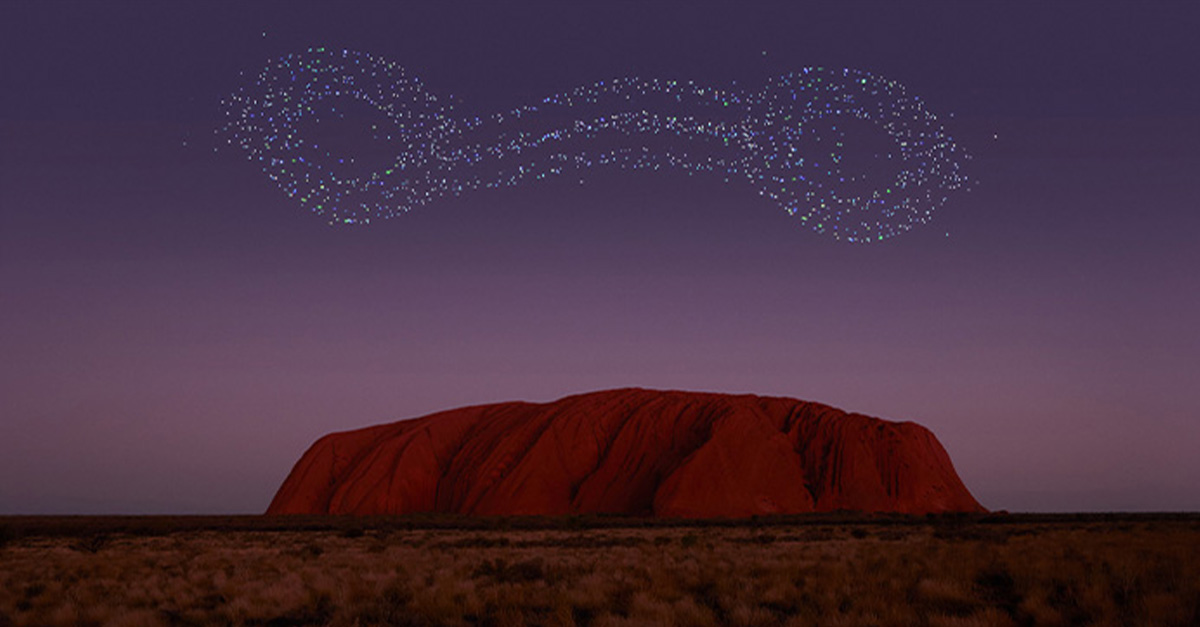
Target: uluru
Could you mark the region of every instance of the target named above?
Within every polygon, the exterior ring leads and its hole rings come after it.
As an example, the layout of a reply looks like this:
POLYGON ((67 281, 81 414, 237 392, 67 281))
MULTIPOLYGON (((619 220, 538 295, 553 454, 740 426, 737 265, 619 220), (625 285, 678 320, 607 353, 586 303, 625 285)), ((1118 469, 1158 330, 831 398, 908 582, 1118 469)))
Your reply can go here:
POLYGON ((845 510, 913 514, 985 511, 960 480, 948 455, 931 431, 915 423, 884 420, 792 398, 639 389, 631 388, 581 394, 546 403, 509 402, 452 409, 423 417, 321 436, 300 458, 268 507, 267 514, 334 514, 379 515, 435 512, 471 515, 550 515, 596 513, 685 518, 738 517, 845 510))

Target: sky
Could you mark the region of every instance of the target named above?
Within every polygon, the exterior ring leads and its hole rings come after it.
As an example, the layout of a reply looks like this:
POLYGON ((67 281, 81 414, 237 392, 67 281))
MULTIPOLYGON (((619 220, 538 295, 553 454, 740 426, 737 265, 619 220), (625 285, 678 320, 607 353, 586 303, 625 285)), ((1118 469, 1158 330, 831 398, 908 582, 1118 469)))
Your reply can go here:
POLYGON ((552 4, 370 3, 29 2, 0 3, 0 417, 0 514, 261 513, 306 446, 323 434, 489 401, 550 401, 570 394, 627 386, 788 396, 929 427, 945 446, 964 482, 985 508, 1015 511, 1200 511, 1200 210, 1200 10, 1190 3, 556 3, 552 4), (333 226, 285 193, 217 129, 228 122, 223 104, 273 60, 321 46, 365 53, 393 62, 462 116, 490 116, 618 77, 686 81, 745 94, 806 67, 849 68, 894 80, 916 95, 966 154, 970 191, 954 194, 929 222, 885 241, 856 245, 813 231, 741 179, 597 166, 564 176, 442 198, 371 226, 333 226))

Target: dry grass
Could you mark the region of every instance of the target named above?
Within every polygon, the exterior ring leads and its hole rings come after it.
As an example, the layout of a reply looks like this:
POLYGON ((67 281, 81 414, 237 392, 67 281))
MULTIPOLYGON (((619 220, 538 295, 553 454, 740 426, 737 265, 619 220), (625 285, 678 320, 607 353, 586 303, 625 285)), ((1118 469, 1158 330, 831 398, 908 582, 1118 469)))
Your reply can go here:
POLYGON ((1192 520, 1010 522, 1005 524, 918 519, 909 524, 832 524, 510 529, 506 530, 386 527, 303 530, 181 530, 149 535, 126 533, 40 535, 8 532, 0 546, 0 626, 19 625, 595 625, 920 625, 943 626, 1072 625, 1200 625, 1200 524, 1192 520))

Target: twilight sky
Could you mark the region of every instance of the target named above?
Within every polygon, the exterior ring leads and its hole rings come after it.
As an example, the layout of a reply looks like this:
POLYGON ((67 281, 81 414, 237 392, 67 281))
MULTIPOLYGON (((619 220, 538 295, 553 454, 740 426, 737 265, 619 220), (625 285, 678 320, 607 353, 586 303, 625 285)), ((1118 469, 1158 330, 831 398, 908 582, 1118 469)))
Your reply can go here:
POLYGON ((322 434, 481 402, 554 399, 573 393, 627 386, 783 395, 924 425, 936 432, 972 493, 988 508, 1018 511, 1199 510, 1200 495, 1200 82, 1200 10, 1190 3, 843 3, 702 7, 697 3, 485 6, 303 3, 15 2, 0 3, 0 441, 0 513, 260 513, 305 447, 322 434), (332 227, 280 191, 245 155, 213 134, 223 120, 221 101, 273 59, 314 46, 356 49, 396 62, 463 114, 491 115, 602 80, 631 76, 754 90, 774 77, 812 66, 861 69, 898 81, 922 99, 969 154, 973 190, 955 197, 929 224, 884 242, 855 246, 812 232, 744 183, 697 175, 597 167, 582 174, 448 198, 368 227, 332 227))

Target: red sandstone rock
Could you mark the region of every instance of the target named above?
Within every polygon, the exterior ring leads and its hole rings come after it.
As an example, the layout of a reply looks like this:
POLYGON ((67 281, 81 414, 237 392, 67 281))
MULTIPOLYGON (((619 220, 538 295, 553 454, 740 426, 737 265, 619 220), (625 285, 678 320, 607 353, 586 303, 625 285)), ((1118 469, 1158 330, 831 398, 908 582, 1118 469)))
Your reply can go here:
POLYGON ((489 515, 595 513, 599 512, 676 517, 743 517, 760 514, 845 510, 910 513, 984 511, 960 481, 946 452, 931 432, 913 422, 890 422, 795 399, 735 395, 624 389, 579 395, 544 404, 514 402, 456 409, 419 418, 321 437, 300 459, 272 501, 267 514, 396 514, 430 512, 489 515))

